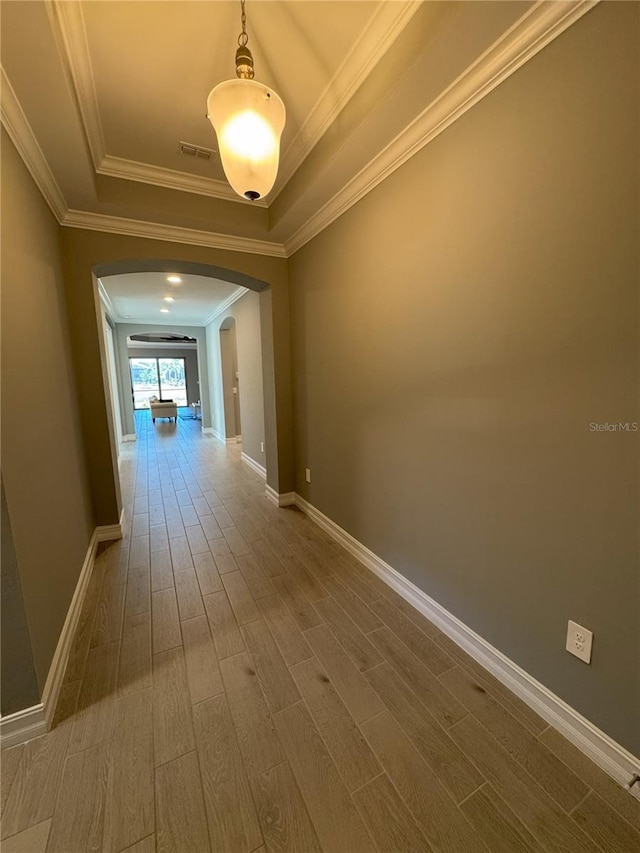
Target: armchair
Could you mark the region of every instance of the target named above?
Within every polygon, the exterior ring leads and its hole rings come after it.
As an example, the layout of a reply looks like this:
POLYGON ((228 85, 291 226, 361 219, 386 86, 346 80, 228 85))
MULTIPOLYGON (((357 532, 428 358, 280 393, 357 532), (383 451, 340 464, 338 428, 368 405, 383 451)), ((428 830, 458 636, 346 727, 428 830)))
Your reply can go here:
POLYGON ((162 401, 154 396, 149 399, 152 420, 154 424, 157 418, 173 418, 177 425, 177 404, 173 401, 162 401))

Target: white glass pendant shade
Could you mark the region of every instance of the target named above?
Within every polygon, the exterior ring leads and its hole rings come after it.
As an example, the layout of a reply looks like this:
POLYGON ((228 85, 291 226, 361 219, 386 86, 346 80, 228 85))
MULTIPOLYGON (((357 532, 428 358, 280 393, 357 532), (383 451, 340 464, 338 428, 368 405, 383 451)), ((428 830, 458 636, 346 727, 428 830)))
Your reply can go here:
POLYGON ((207 103, 207 113, 216 133, 222 165, 226 176, 233 189, 241 196, 253 200, 264 197, 272 188, 278 172, 280 138, 286 121, 285 108, 279 96, 265 85, 251 79, 233 79, 220 84, 211 91, 207 103))

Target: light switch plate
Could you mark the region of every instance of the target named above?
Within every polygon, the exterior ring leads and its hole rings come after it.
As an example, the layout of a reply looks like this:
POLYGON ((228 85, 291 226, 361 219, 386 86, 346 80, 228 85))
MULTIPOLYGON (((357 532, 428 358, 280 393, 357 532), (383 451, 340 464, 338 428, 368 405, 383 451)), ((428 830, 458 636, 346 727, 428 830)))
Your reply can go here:
POLYGON ((566 650, 588 664, 591 662, 591 658, 593 638, 593 633, 579 624, 569 620, 568 625, 566 645, 566 650))
POLYGON ((311 483, 311 469, 307 468, 305 470, 305 478, 307 483, 311 483))

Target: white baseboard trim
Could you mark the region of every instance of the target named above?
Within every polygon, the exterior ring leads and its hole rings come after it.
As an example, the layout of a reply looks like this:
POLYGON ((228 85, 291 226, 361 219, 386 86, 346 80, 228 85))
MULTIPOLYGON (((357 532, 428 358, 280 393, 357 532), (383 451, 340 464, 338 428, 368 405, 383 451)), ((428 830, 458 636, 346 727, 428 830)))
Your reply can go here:
POLYGON ((222 434, 214 428, 211 428, 212 433, 221 443, 226 444, 231 444, 237 442, 237 437, 228 438, 222 434))
POLYGON ((295 503, 320 527, 433 623, 536 712, 621 785, 628 788, 635 774, 640 773, 640 761, 606 734, 471 629, 302 497, 296 494, 295 503))
POLYGON ((265 497, 277 506, 279 506, 279 498, 278 494, 272 487, 265 483, 265 497))
POLYGON ((132 434, 127 434, 123 435, 122 440, 124 442, 132 442, 137 440, 136 434, 132 434))
POLYGON ((241 459, 250 467, 259 474, 262 478, 266 480, 266 468, 258 463, 257 461, 247 455, 246 453, 242 452, 241 455, 241 459))
POLYGON ((23 742, 45 734, 48 730, 43 703, 40 703, 31 707, 0 718, 0 738, 1 748, 5 749, 23 742))
POLYGON ((120 520, 118 524, 100 526, 95 528, 94 534, 97 542, 118 540, 123 538, 123 530, 124 508, 121 513, 120 520))
POLYGON ((124 510, 122 510, 120 520, 117 524, 100 526, 96 527, 92 536, 65 621, 48 674, 42 697, 47 727, 51 725, 57 704, 60 690, 63 682, 71 647, 84 602, 89 581, 94 567, 98 542, 117 540, 123 537, 122 524, 124 517, 124 510))
POLYGON ((217 437, 215 431, 212 427, 202 427, 201 430, 203 434, 209 434, 213 435, 217 437))
POLYGON ((296 504, 296 496, 295 492, 284 493, 280 494, 267 484, 265 484, 265 496, 278 507, 284 507, 296 504))
MULTIPOLYGON (((57 645, 42 695, 42 703, 44 707, 47 729, 50 727, 64 678, 71 647, 84 601, 89 581, 94 567, 98 541, 98 528, 96 528, 92 536, 64 624, 57 645)), ((112 529, 120 525, 112 525, 112 529)))
POLYGON ((92 535, 80 572, 78 580, 57 645, 44 687, 41 702, 37 705, 4 717, 0 721, 0 747, 4 749, 44 734, 50 729, 63 682, 71 647, 86 594, 89 581, 93 571, 98 543, 122 538, 123 513, 119 523, 96 527, 92 535))

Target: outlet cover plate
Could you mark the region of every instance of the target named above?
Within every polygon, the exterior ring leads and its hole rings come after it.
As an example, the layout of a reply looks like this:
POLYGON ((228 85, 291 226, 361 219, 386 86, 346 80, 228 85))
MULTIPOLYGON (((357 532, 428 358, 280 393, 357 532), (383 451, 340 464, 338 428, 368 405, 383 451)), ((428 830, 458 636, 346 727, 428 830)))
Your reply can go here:
POLYGON ((591 658, 593 638, 593 633, 579 624, 569 620, 568 625, 566 645, 566 650, 588 664, 591 662, 591 658))

